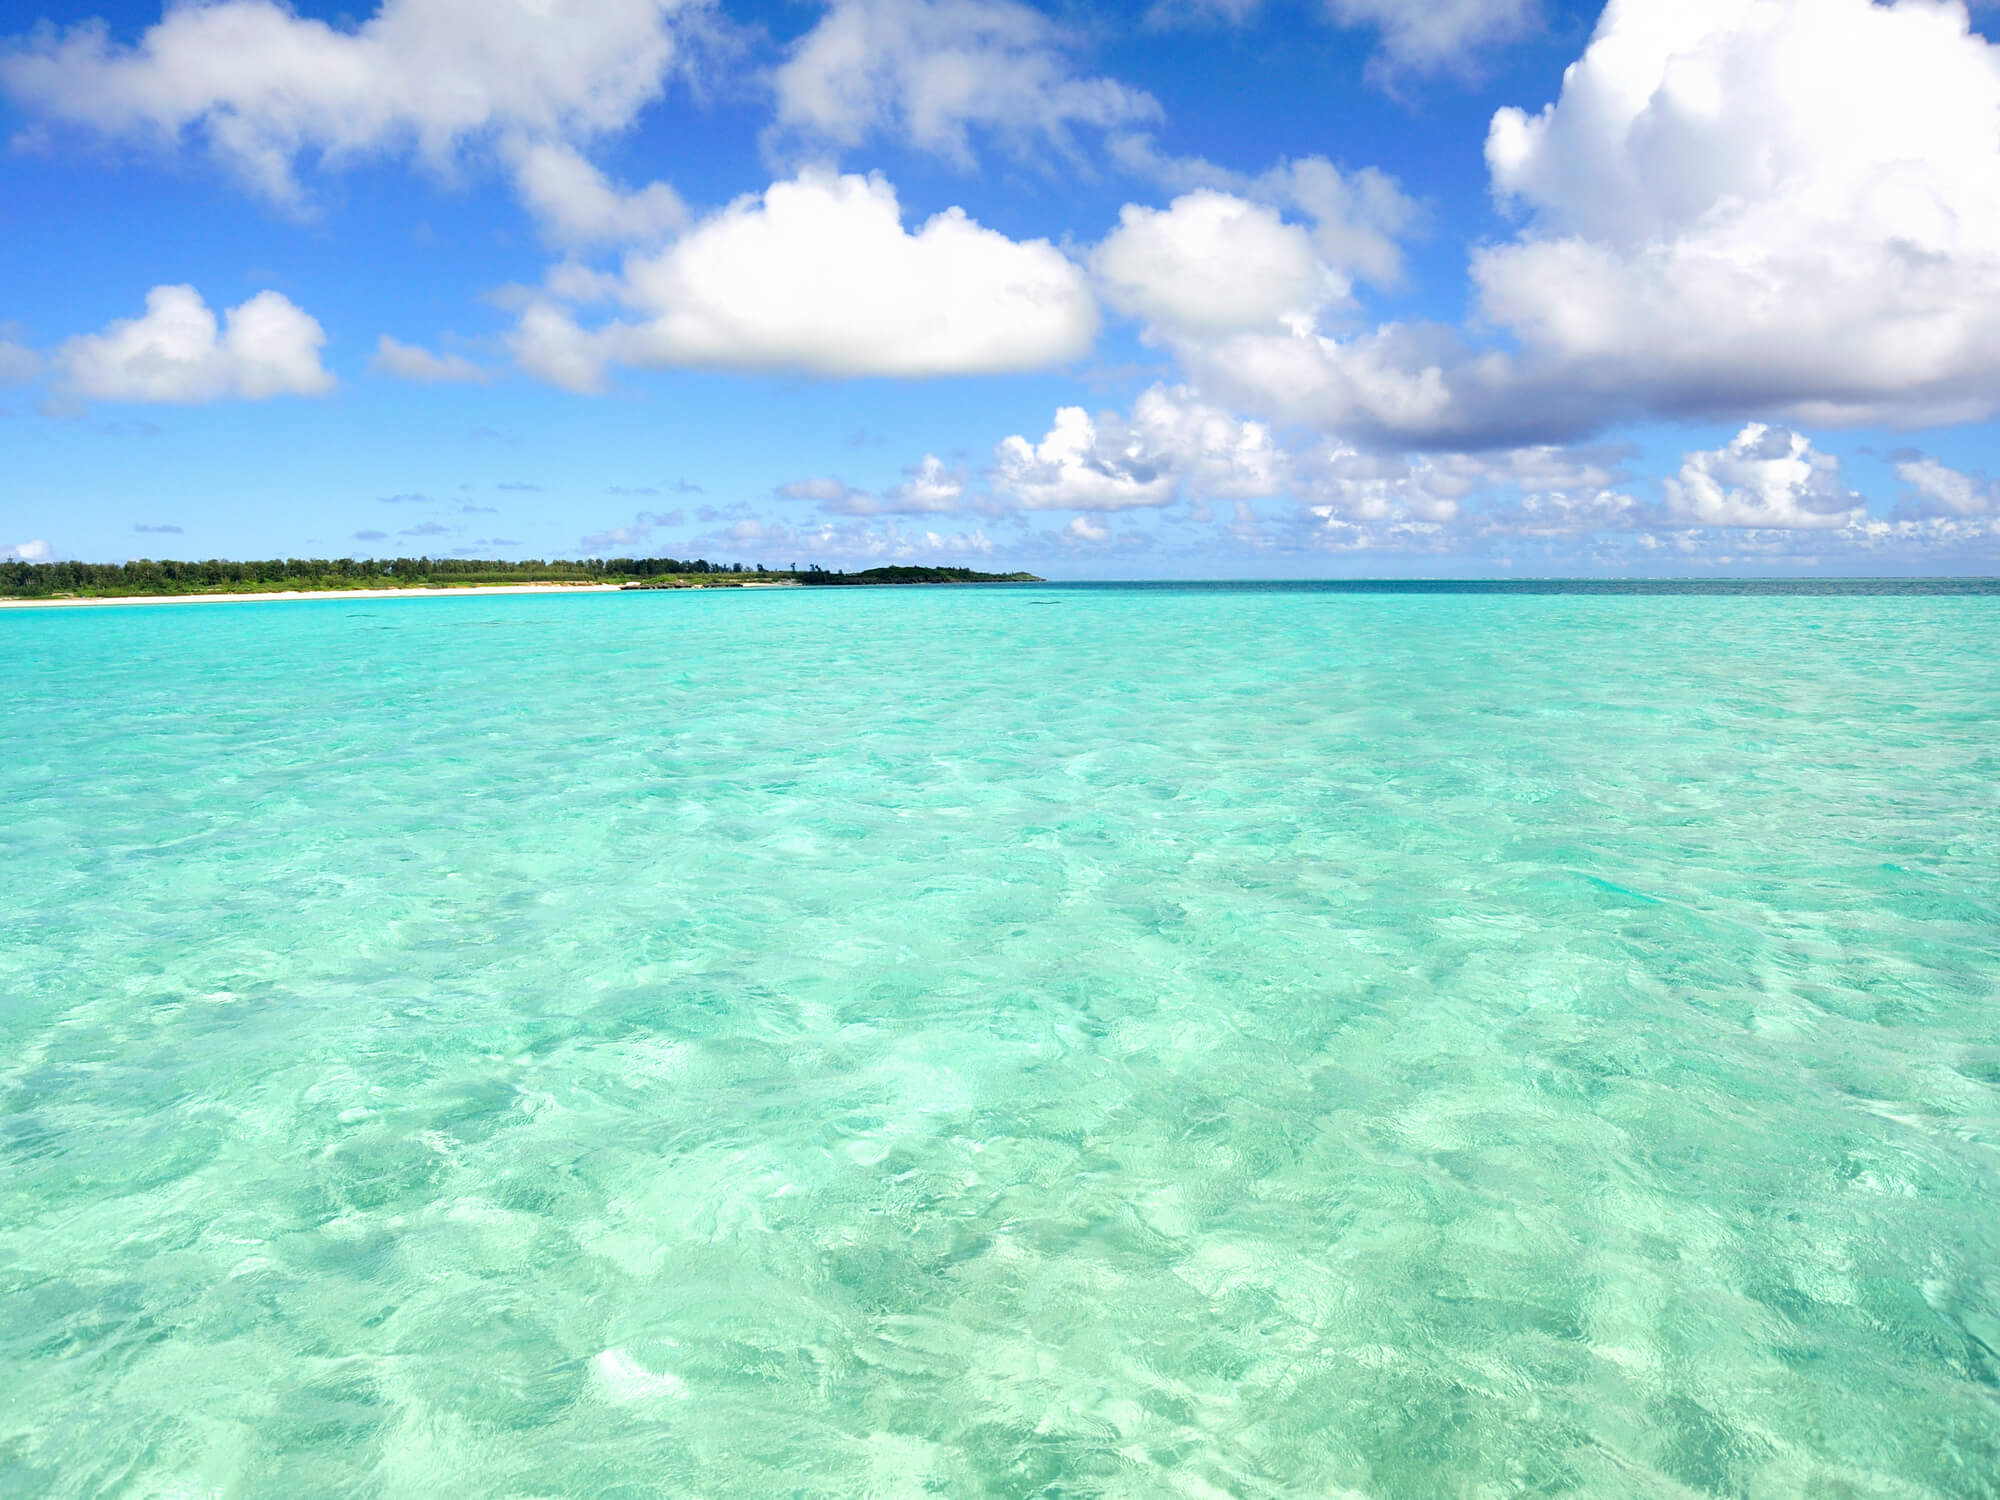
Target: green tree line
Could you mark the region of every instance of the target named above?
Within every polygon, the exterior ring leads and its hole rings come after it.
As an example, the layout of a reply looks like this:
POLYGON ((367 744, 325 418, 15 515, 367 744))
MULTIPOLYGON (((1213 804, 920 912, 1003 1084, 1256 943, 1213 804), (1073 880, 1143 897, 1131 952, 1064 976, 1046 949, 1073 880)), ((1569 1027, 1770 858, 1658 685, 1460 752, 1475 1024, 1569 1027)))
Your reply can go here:
POLYGON ((854 573, 830 572, 815 565, 795 575, 800 584, 817 586, 1015 582, 1043 582, 1032 573, 988 574, 960 567, 934 566, 883 566, 854 573))
POLYGON ((378 586, 410 587, 532 582, 614 582, 673 576, 744 574, 745 565, 712 563, 705 559, 621 558, 545 561, 409 557, 389 559, 305 558, 188 561, 141 559, 120 563, 0 561, 0 597, 48 597, 72 595, 160 594, 295 589, 318 590, 378 586))

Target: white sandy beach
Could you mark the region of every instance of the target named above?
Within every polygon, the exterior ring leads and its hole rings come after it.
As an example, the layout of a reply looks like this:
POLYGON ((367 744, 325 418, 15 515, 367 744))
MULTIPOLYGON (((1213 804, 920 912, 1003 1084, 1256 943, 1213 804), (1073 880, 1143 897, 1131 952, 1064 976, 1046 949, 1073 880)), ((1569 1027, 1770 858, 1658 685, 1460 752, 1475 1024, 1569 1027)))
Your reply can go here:
POLYGON ((550 593, 613 592, 622 590, 621 584, 529 583, 525 584, 450 587, 374 588, 148 596, 127 596, 88 598, 0 599, 0 608, 59 608, 177 604, 205 604, 312 599, 367 599, 397 597, 434 597, 550 593))

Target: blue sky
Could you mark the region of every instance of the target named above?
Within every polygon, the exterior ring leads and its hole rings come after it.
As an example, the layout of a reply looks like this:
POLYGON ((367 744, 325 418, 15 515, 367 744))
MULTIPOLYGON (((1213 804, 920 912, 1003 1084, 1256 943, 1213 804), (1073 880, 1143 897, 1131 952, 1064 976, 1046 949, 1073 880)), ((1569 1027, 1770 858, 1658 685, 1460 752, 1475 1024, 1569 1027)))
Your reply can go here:
POLYGON ((1992 418, 2000 393, 2000 65, 1984 12, 1923 0, 1542 0, 1189 0, 1113 7, 980 1, 388 0, 376 7, 47 3, 0 41, 0 552, 25 557, 668 554, 781 565, 949 562, 1085 577, 1995 572, 2000 545, 1992 418))

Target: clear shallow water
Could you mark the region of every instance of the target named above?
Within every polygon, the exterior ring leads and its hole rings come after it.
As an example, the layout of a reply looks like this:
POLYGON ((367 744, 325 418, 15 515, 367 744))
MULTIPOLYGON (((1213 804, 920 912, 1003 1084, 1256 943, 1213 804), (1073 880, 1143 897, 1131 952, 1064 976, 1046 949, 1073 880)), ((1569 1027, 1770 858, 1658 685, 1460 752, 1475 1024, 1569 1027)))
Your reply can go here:
POLYGON ((2000 598, 1351 595, 1305 589, 1047 588, 357 601, 8 613, 0 636, 0 1494, 13 1495, 1024 1496, 1995 1496, 2000 1473, 2000 598))

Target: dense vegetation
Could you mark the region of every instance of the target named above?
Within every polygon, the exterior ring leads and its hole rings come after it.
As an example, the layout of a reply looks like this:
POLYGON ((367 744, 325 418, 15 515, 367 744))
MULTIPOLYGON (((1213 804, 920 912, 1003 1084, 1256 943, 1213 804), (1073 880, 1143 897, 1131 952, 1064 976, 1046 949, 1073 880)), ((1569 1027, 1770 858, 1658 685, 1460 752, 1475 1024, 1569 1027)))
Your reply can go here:
POLYGON ((881 567, 855 573, 829 572, 815 565, 803 571, 768 571, 761 567, 669 558, 620 558, 565 561, 517 561, 418 557, 358 560, 349 558, 179 561, 142 559, 120 564, 0 562, 0 597, 38 598, 314 591, 392 587, 454 587, 530 583, 623 583, 655 588, 726 587, 750 583, 825 585, 939 584, 1041 581, 1029 573, 987 574, 956 567, 881 567))
POLYGON ((600 583, 669 579, 691 586, 724 585, 766 576, 741 564, 715 564, 703 559, 623 558, 564 561, 518 561, 418 557, 358 560, 349 558, 178 561, 142 559, 120 564, 0 562, 0 597, 86 597, 398 587, 444 587, 537 582, 600 583))
POLYGON ((817 586, 840 585, 931 584, 1016 582, 1043 582, 1031 573, 990 574, 957 567, 885 566, 854 573, 829 572, 815 566, 794 575, 800 584, 817 586))

